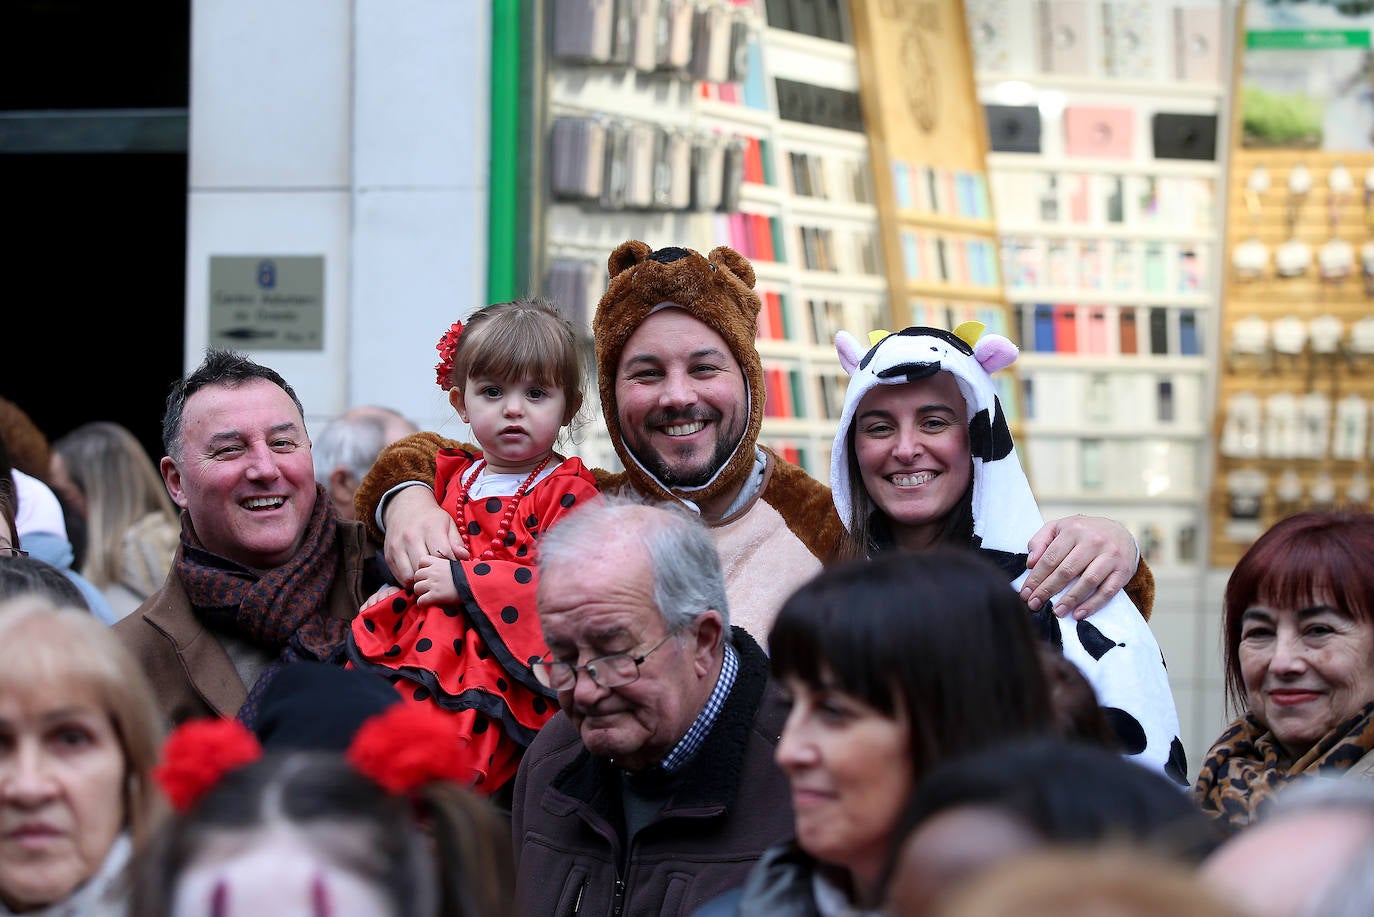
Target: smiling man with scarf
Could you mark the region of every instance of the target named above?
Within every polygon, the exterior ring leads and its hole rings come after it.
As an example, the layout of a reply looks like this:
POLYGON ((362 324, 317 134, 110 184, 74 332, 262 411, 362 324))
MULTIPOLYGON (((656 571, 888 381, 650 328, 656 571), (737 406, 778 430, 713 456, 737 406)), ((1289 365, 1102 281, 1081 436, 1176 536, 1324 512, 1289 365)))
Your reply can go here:
POLYGON ((276 372, 234 352, 211 349, 199 368, 173 386, 164 413, 162 475, 173 500, 181 507, 181 543, 164 586, 114 628, 139 659, 170 722, 211 715, 236 717, 251 727, 255 722, 259 698, 274 673, 287 664, 304 658, 342 664, 348 622, 362 604, 365 538, 361 525, 339 520, 327 495, 317 483, 301 403, 290 385, 276 372))

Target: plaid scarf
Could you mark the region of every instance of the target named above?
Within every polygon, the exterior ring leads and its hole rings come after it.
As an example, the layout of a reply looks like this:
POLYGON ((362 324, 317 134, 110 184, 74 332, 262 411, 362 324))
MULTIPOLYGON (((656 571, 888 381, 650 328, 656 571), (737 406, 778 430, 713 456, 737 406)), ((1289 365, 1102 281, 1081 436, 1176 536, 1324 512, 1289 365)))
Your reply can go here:
POLYGON ((301 548, 283 565, 261 573, 208 551, 201 543, 186 512, 182 513, 181 551, 174 566, 191 602, 194 614, 210 629, 231 634, 277 656, 252 686, 237 718, 251 729, 255 722, 260 698, 271 678, 284 665, 302 659, 340 663, 350 623, 331 617, 325 605, 337 566, 336 540, 338 520, 324 488, 317 484, 315 503, 301 548))
POLYGON ((1250 713, 1232 723, 1215 742, 1202 765, 1192 793, 1205 813, 1224 822, 1233 830, 1242 828, 1256 820, 1284 785, 1310 774, 1338 775, 1355 764, 1374 747, 1374 702, 1333 729, 1296 760, 1291 760, 1268 728, 1250 713))

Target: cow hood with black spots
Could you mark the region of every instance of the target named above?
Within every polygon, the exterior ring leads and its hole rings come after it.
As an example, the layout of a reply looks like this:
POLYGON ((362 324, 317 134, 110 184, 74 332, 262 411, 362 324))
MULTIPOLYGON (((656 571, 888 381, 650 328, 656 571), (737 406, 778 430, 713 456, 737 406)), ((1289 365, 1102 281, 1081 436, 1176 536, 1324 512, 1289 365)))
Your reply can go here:
MULTIPOLYGON (((1044 523, 1021 463, 991 374, 1012 365, 1019 351, 1004 335, 982 334, 983 326, 973 321, 951 331, 915 326, 895 333, 874 332, 871 346, 865 349, 854 336, 841 330, 834 339, 842 367, 851 375, 832 453, 831 490, 840 517, 848 527, 851 520, 848 439, 856 410, 864 395, 878 385, 896 385, 945 371, 954 375, 965 401, 973 466, 973 545, 1011 576, 1013 588, 1019 589, 1025 578, 1028 543, 1044 523)), ((1041 634, 1072 660, 1087 677, 1121 740, 1123 751, 1186 786, 1187 768, 1176 709, 1162 656, 1148 625, 1123 590, 1087 621, 1062 620, 1044 610, 1036 616, 1041 634)), ((1061 599, 1062 590, 1046 608, 1061 599)))
POLYGON ((1014 448, 1011 434, 991 374, 1013 363, 1019 351, 1004 335, 978 334, 983 326, 971 322, 952 332, 926 327, 913 327, 892 334, 874 333, 881 338, 866 352, 852 335, 841 330, 835 340, 842 367, 851 375, 831 459, 831 489, 839 515, 848 527, 851 520, 851 482, 847 448, 840 448, 847 440, 859 402, 874 386, 900 384, 946 371, 954 375, 966 403, 970 445, 973 461, 973 496, 974 534, 983 549, 1025 555, 1028 541, 1044 523, 1014 448))

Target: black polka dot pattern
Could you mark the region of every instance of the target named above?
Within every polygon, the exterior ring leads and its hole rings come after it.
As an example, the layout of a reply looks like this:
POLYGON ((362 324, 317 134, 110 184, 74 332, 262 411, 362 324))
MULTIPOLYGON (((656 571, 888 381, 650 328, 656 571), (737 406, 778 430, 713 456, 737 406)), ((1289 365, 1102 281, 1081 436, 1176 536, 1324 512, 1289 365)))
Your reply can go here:
MULTIPOLYGON (((559 709, 549 692, 539 686, 528 666, 547 656, 535 608, 533 559, 542 530, 558 523, 566 511, 596 496, 591 475, 573 458, 516 502, 508 496, 474 498, 456 515, 473 559, 453 563, 461 598, 450 604, 420 606, 412 592, 397 593, 360 614, 352 627, 361 656, 387 672, 404 673, 393 677, 406 702, 434 706, 454 716, 457 733, 470 737, 462 761, 472 767, 472 781, 501 786, 512 777, 519 754, 510 745, 521 733, 531 735, 559 709), (480 711, 469 704, 480 696, 480 711)), ((474 458, 441 454, 435 492, 447 495, 445 507, 453 508, 458 489, 451 486, 453 475, 473 468, 474 458)))

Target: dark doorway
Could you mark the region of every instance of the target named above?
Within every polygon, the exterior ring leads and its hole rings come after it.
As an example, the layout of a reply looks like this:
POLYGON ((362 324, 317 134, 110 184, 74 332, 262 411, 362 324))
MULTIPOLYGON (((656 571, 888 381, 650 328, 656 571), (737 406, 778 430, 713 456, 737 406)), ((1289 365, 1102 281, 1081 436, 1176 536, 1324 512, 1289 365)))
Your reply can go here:
POLYGON ((106 0, 5 0, 0 29, 10 40, 0 62, 0 223, 4 238, 3 357, 0 361, 0 394, 23 407, 51 440, 90 420, 114 420, 131 429, 155 459, 162 454, 159 426, 167 388, 182 371, 185 295, 187 160, 184 133, 189 92, 190 0, 113 5, 106 0))

